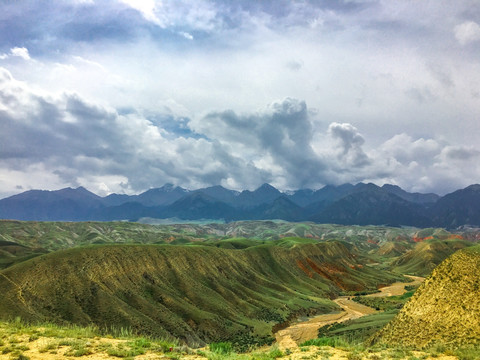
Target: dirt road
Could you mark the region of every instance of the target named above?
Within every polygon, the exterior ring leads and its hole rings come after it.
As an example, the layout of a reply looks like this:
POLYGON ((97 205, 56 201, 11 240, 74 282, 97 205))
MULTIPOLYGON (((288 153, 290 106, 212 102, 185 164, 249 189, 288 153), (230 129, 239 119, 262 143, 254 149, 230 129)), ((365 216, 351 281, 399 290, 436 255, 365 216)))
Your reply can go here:
MULTIPOLYGON (((336 313, 320 315, 313 318, 307 321, 294 324, 282 330, 278 331, 275 335, 277 343, 280 349, 292 349, 298 347, 298 344, 311 339, 317 338, 318 329, 323 326, 337 322, 342 322, 360 317, 377 312, 376 310, 353 301, 346 297, 340 297, 332 301, 339 305, 343 311, 336 313)), ((425 279, 420 277, 408 276, 415 281, 406 283, 402 282, 395 283, 389 286, 380 289, 379 293, 367 295, 377 297, 399 295, 403 294, 405 291, 404 287, 407 285, 418 285, 425 279)))

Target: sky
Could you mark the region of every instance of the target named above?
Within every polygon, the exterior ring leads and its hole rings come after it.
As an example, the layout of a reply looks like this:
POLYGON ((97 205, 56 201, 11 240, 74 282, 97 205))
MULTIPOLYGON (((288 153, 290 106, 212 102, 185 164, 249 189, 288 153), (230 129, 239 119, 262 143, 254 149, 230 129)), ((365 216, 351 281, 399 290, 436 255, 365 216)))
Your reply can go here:
POLYGON ((0 1, 0 198, 35 188, 49 190, 82 186, 101 196, 113 193, 134 194, 170 183, 190 189, 219 185, 235 190, 254 189, 266 182, 284 191, 305 188, 318 189, 328 184, 368 182, 396 184, 408 191, 444 194, 480 181, 480 1, 406 0, 328 0, 306 1, 268 0, 237 1, 131 0, 69 0, 55 1, 0 1))

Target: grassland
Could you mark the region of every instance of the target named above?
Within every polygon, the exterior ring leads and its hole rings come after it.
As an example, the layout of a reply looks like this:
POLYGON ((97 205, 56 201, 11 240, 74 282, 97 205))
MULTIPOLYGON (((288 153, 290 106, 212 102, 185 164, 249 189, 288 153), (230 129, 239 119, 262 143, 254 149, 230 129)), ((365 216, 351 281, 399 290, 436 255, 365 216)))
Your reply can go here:
MULTIPOLYGON (((339 309, 332 300, 341 294, 351 296, 376 292, 377 288, 401 279, 403 274, 427 275, 437 264, 454 252, 472 245, 459 235, 436 229, 357 227, 264 221, 200 225, 188 224, 153 226, 134 223, 73 223, 0 221, 0 283, 0 319, 4 321, 0 328, 0 359, 43 359, 48 353, 54 358, 72 357, 99 358, 117 357, 143 359, 167 358, 218 359, 269 359, 278 358, 303 359, 376 359, 399 358, 414 359, 449 353, 463 359, 475 358, 475 349, 461 348, 467 343, 458 343, 456 348, 442 348, 443 342, 432 342, 428 352, 417 351, 422 345, 415 343, 399 343, 392 349, 381 343, 375 348, 362 344, 393 318, 413 293, 413 288, 405 295, 386 298, 356 297, 356 301, 384 312, 321 328, 319 341, 288 351, 269 346, 273 340, 273 333, 300 316, 328 313, 339 309), (39 352, 39 342, 45 345, 39 352), (70 330, 77 335, 66 335, 70 330), (23 321, 14 321, 20 315, 23 321)), ((469 281, 463 288, 474 291, 475 281, 469 281)), ((460 254, 477 254, 476 247, 460 254)), ((467 276, 463 273, 454 279, 461 281, 467 276)))
POLYGON ((230 342, 213 343, 201 348, 192 348, 181 344, 175 340, 141 336, 136 336, 126 329, 100 329, 96 327, 60 326, 49 323, 27 324, 18 319, 10 322, 0 322, 0 360, 25 360, 100 359, 156 360, 164 359, 207 360, 265 360, 284 359, 297 360, 318 359, 322 360, 399 359, 473 360, 478 358, 479 352, 472 349, 460 349, 453 351, 437 348, 424 351, 400 347, 367 347, 355 340, 350 341, 337 337, 322 337, 303 344, 298 348, 281 350, 274 345, 255 348, 243 353, 237 353, 230 342))
POLYGON ((147 335, 164 336, 170 335, 190 344, 226 340, 233 341, 239 349, 245 343, 269 343, 273 327, 297 315, 330 312, 338 307, 328 299, 338 296, 341 291, 356 291, 375 290, 380 283, 391 283, 400 277, 389 273, 379 273, 368 267, 361 266, 345 244, 333 241, 313 243, 309 240, 284 239, 238 250, 224 249, 213 246, 135 245, 98 245, 53 252, 10 267, 0 272, 0 292, 7 295, 0 302, 0 317, 6 319, 19 315, 24 319, 38 321, 52 320, 58 323, 95 324, 100 327, 110 326, 127 327, 147 335))

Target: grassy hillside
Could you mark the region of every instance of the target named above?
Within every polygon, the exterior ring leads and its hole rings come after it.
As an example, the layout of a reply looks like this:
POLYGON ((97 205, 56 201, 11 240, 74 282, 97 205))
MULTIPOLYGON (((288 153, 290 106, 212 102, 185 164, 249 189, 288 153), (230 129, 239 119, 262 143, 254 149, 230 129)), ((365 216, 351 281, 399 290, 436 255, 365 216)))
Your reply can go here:
MULTIPOLYGON (((236 353, 230 343, 212 343, 202 349, 192 349, 175 341, 134 335, 127 332, 106 332, 94 327, 58 326, 50 323, 26 324, 20 321, 0 322, 0 360, 47 360, 72 359, 127 359, 143 360, 166 359, 199 360, 268 360, 283 359, 287 360, 314 359, 330 359, 345 360, 404 359, 408 360, 423 359, 452 360, 456 359, 465 360, 478 358, 479 352, 456 352, 457 357, 445 356, 439 351, 430 352, 412 351, 401 348, 366 348, 360 345, 351 344, 339 337, 317 339, 298 348, 288 349, 281 349, 275 344, 270 347, 264 347, 244 353, 236 353)), ((375 326, 385 320, 371 317, 362 324, 352 325, 348 333, 357 333, 359 328, 367 328, 371 325, 375 326)))
POLYGON ((425 276, 430 274, 434 268, 450 255, 457 251, 472 245, 472 243, 464 240, 456 239, 443 240, 433 239, 417 243, 412 249, 406 252, 393 261, 391 268, 400 273, 421 276, 425 276))
POLYGON ((424 347, 438 345, 454 347, 480 344, 480 246, 474 246, 457 252, 444 261, 436 268, 428 279, 422 284, 413 297, 393 320, 375 336, 374 341, 382 343, 424 347))
POLYGON ((5 295, 0 302, 0 317, 4 319, 19 316, 28 320, 47 320, 60 323, 95 324, 101 327, 128 327, 140 332, 160 336, 173 336, 189 343, 199 343, 230 339, 234 341, 252 337, 259 339, 271 335, 271 327, 288 319, 291 314, 310 312, 328 312, 337 307, 326 298, 335 296, 341 291, 359 291, 376 288, 377 284, 392 282, 395 277, 387 273, 379 273, 359 265, 346 246, 338 242, 311 244, 296 243, 292 240, 283 247, 272 243, 235 250, 203 246, 144 245, 102 245, 76 248, 47 254, 10 267, 0 272, 0 292, 5 295))

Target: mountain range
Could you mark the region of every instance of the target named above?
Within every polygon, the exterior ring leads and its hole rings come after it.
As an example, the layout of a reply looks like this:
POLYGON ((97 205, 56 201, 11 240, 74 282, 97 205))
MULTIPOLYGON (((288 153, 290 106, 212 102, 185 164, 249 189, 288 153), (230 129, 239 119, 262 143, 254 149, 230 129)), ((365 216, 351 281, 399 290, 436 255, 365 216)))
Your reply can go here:
POLYGON ((149 190, 138 195, 112 194, 102 198, 82 187, 74 189, 69 188, 53 191, 31 190, 0 200, 0 218, 5 219, 47 221, 100 221, 123 220, 137 221, 142 218, 164 219, 173 218, 188 220, 209 219, 220 219, 225 221, 279 219, 289 221, 311 221, 319 223, 333 223, 345 225, 379 225, 427 227, 432 226, 451 228, 467 225, 480 225, 480 185, 475 184, 441 197, 435 194, 410 193, 397 186, 387 184, 380 187, 371 183, 360 183, 355 185, 347 184, 336 186, 329 185, 317 190, 304 189, 288 192, 282 192, 268 184, 264 184, 254 191, 245 190, 240 192, 216 186, 193 190, 189 190, 170 184, 149 190))

